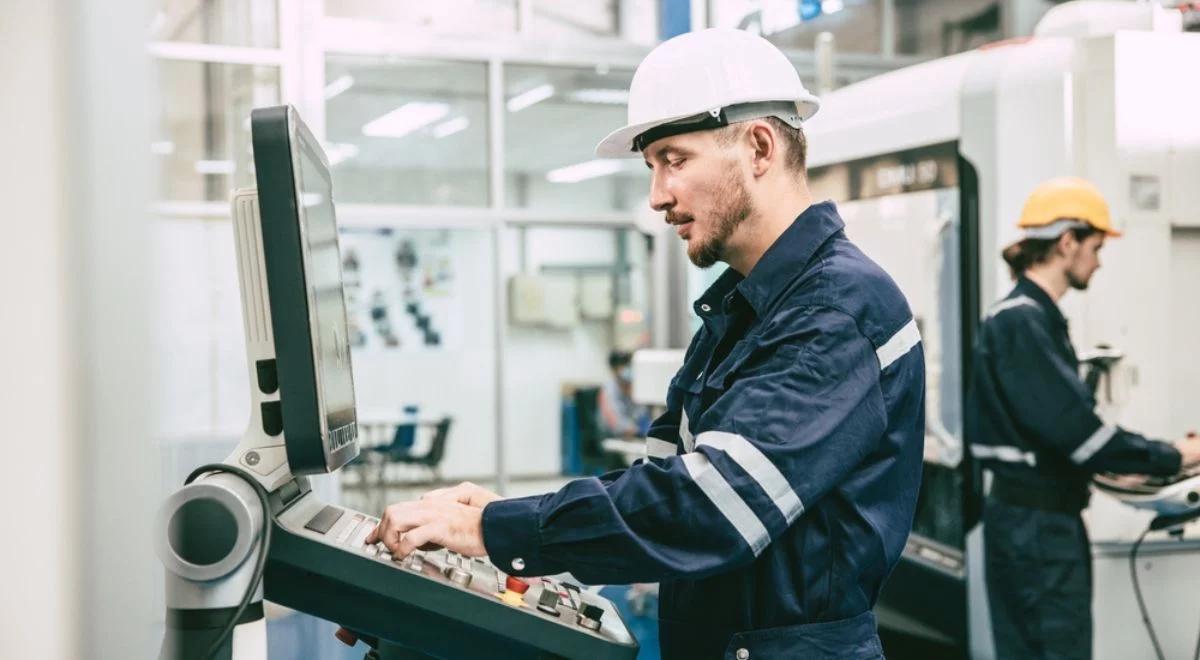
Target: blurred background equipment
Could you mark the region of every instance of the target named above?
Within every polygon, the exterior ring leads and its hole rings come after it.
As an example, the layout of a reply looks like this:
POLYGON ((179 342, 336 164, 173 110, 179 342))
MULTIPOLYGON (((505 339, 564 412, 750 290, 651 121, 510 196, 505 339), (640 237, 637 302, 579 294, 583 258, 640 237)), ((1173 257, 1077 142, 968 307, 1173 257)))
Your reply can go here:
MULTIPOLYGON (((1104 266, 1085 296, 1069 297, 1062 303, 1076 345, 1120 345, 1124 359, 1109 351, 1092 361, 1109 369, 1098 400, 1103 417, 1162 438, 1181 437, 1194 422, 1197 346, 1185 329, 1195 323, 1195 306, 1181 298, 1180 282, 1199 276, 1196 244, 1200 222, 1195 190, 1179 177, 1200 172, 1200 132, 1184 116, 1200 108, 1200 95, 1168 82, 1174 63, 1200 57, 1200 39, 1181 31, 1181 13, 1152 3, 1074 2, 1050 8, 1029 39, 1001 43, 885 74, 826 95, 821 113, 810 125, 810 182, 817 196, 838 200, 848 235, 897 280, 921 321, 927 364, 926 467, 914 528, 902 562, 890 578, 876 611, 882 627, 935 646, 943 657, 992 658, 978 521, 983 481, 962 446, 962 388, 976 321, 1011 285, 999 248, 1017 239, 1014 223, 1029 191, 1042 179, 1073 174, 1096 182, 1111 203, 1124 243, 1104 253, 1104 266)), ((1095 592, 1095 658, 1153 657, 1149 637, 1124 633, 1139 618, 1127 564, 1130 551, 1153 514, 1126 505, 1131 497, 1101 490, 1084 514, 1093 543, 1095 592)), ((1195 526, 1186 526, 1179 541, 1158 531, 1145 538, 1142 560, 1155 568, 1144 572, 1142 588, 1160 613, 1159 634, 1168 657, 1192 653, 1200 608, 1189 595, 1200 583, 1186 578, 1200 568, 1195 526)))

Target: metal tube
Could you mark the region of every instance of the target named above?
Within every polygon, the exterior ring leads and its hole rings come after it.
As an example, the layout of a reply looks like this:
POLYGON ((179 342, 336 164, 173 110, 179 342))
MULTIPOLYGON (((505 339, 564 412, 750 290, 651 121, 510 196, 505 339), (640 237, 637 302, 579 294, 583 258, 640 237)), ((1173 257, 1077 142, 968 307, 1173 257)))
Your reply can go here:
MULTIPOLYGON (((492 224, 493 261, 494 343, 495 468, 496 472, 495 490, 503 496, 507 488, 507 472, 504 458, 505 450, 504 383, 505 379, 504 358, 506 335, 506 316, 507 294, 502 263, 503 249, 502 242, 506 223, 501 219, 492 224)), ((489 158, 489 170, 490 206, 494 209, 502 209, 504 205, 504 170, 505 166, 504 149, 504 86, 503 64, 499 59, 491 59, 488 64, 489 158)))

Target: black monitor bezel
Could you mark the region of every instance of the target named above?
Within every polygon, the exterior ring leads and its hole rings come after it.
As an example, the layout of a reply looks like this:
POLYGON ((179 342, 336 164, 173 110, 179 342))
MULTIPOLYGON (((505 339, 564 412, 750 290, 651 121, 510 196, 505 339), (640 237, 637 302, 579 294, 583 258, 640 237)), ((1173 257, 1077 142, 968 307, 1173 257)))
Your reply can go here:
POLYGON ((255 109, 251 112, 251 127, 263 240, 263 250, 269 295, 285 445, 290 471, 295 475, 332 472, 356 457, 360 451, 357 438, 331 452, 322 392, 318 385, 317 347, 313 338, 314 310, 306 275, 307 254, 304 245, 301 194, 295 170, 301 148, 305 149, 324 165, 324 176, 329 177, 328 162, 315 139, 290 105, 255 109))

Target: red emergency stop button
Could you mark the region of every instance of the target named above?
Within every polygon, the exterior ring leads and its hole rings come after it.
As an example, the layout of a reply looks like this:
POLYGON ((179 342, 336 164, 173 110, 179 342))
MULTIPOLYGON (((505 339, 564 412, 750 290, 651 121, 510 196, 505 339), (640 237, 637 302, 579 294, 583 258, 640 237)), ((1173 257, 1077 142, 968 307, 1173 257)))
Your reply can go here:
POLYGON ((506 579, 506 589, 523 595, 530 587, 529 583, 519 578, 512 576, 508 576, 506 579))
POLYGON ((335 633, 335 637, 340 641, 348 646, 352 647, 356 645, 358 638, 354 633, 344 627, 340 627, 335 633))

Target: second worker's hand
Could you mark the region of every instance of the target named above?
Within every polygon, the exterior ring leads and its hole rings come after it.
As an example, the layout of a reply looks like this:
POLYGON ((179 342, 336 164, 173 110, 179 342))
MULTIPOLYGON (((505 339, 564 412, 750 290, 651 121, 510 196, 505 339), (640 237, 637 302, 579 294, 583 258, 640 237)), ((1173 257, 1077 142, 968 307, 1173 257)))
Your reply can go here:
POLYGON ((1181 467, 1185 468, 1200 464, 1200 438, 1193 434, 1189 434, 1188 436, 1181 440, 1175 442, 1173 445, 1180 453, 1182 458, 1181 463, 1181 467))
POLYGON ((417 501, 397 503, 386 508, 379 524, 366 538, 366 544, 383 543, 396 559, 407 556, 417 549, 432 544, 469 557, 486 555, 482 530, 482 508, 447 499, 423 499, 417 501))

